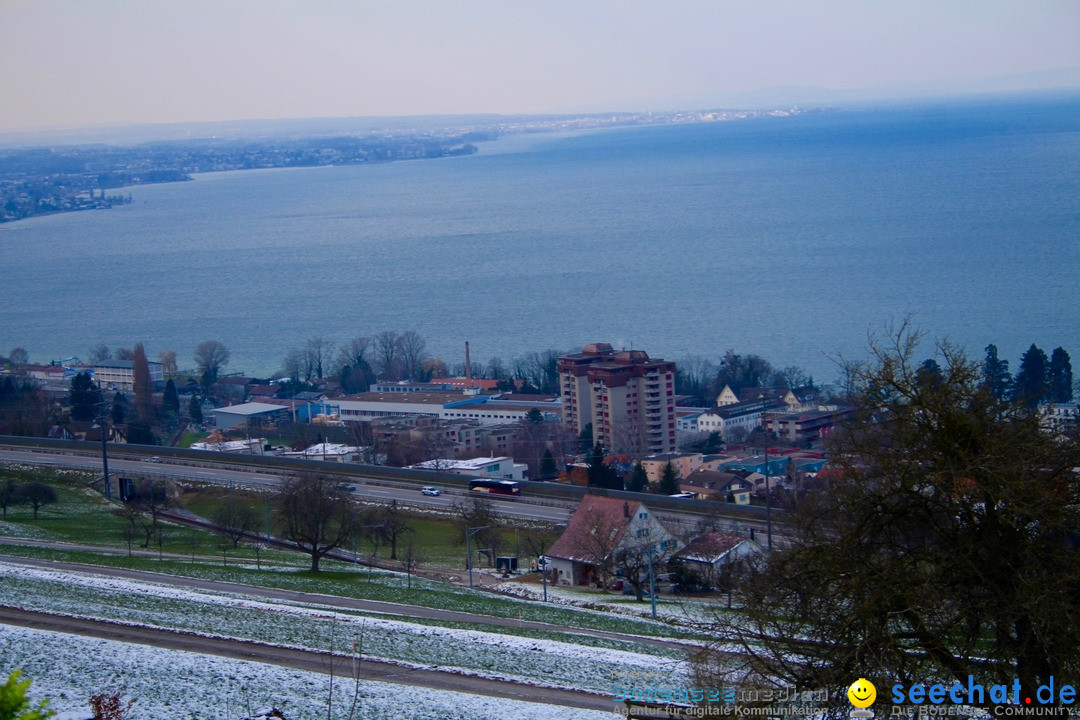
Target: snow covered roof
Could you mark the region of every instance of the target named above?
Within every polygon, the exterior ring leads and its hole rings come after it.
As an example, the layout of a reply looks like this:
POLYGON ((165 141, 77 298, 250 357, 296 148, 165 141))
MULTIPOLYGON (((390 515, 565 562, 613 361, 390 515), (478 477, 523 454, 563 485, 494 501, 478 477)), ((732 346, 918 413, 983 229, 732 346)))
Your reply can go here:
POLYGON ((710 532, 696 538, 675 555, 688 561, 704 563, 714 563, 722 558, 742 543, 751 541, 746 538, 714 532, 710 532))

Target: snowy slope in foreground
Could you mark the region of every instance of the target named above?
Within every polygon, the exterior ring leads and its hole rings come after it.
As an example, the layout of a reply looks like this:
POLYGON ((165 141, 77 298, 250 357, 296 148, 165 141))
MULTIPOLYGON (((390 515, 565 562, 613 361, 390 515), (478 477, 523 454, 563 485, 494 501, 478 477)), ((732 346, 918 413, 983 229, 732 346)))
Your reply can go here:
MULTIPOLYGON (((138 719, 183 720, 238 720, 250 710, 272 705, 281 708, 290 720, 325 718, 330 679, 326 675, 249 662, 44 631, 5 626, 0 634, 0 671, 5 677, 16 668, 24 668, 24 676, 32 679, 32 697, 51 697, 51 707, 71 718, 89 717, 88 697, 96 692, 117 693, 138 699, 131 715, 138 719)), ((610 713, 581 710, 375 682, 361 684, 362 697, 355 717, 369 719, 409 718, 415 720, 547 720, 552 717, 569 720, 598 720, 611 717, 610 713)), ((354 683, 339 678, 334 681, 334 720, 348 718, 354 683)))

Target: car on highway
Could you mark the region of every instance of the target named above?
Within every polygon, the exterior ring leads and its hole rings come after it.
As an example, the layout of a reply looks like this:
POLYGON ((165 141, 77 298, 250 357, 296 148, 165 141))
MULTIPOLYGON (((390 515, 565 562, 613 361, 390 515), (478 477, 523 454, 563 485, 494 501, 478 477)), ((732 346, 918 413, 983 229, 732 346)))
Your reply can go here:
POLYGON ((357 486, 352 484, 346 483, 338 483, 338 489, 346 491, 357 491, 357 486))
POLYGON ((422 494, 426 496, 440 496, 441 492, 438 488, 431 486, 425 486, 421 488, 422 494))
POLYGON ((155 463, 162 463, 163 461, 161 457, 157 456, 153 456, 146 459, 146 462, 155 463))

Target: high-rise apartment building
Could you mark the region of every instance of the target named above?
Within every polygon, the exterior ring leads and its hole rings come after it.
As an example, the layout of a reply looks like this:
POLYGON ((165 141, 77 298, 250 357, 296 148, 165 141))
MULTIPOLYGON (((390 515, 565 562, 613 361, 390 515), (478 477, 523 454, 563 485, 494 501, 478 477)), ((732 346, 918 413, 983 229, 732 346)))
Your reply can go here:
POLYGON ((559 357, 558 361, 563 407, 563 425, 568 430, 578 435, 591 422, 593 443, 598 442, 606 449, 639 457, 650 454, 672 452, 676 449, 675 403, 674 390, 675 363, 649 357, 643 350, 615 351, 608 343, 592 343, 584 346, 582 352, 559 357))

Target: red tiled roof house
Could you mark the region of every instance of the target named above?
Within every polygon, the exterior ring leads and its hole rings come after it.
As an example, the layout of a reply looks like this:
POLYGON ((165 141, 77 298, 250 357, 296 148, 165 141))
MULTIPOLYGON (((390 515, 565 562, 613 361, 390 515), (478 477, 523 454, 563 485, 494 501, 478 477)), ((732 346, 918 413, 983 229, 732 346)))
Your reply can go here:
POLYGON ((603 584, 613 571, 616 557, 621 553, 636 552, 647 554, 651 549, 656 557, 670 556, 681 545, 641 502, 594 495, 586 495, 571 518, 563 534, 547 553, 553 581, 566 585, 603 584))

